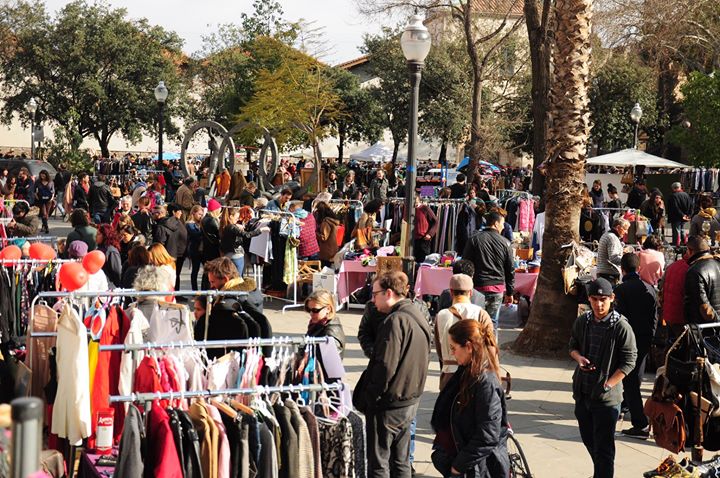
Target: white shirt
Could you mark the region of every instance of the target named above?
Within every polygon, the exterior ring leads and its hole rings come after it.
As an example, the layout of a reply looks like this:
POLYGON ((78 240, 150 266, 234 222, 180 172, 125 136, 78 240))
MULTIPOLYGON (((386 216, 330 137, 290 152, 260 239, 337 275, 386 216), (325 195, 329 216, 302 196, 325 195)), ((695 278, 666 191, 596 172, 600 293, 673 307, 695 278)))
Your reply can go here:
MULTIPOLYGON (((436 326, 438 331, 439 343, 435 345, 440 348, 440 352, 444 361, 455 361, 454 357, 450 354, 449 339, 449 328, 460 320, 448 309, 443 309, 436 315, 436 326)), ((481 307, 471 303, 466 303, 457 303, 453 306, 464 319, 478 320, 484 309, 481 307)), ((457 365, 447 365, 443 364, 442 368, 442 372, 447 373, 454 373, 457 369, 457 365)))

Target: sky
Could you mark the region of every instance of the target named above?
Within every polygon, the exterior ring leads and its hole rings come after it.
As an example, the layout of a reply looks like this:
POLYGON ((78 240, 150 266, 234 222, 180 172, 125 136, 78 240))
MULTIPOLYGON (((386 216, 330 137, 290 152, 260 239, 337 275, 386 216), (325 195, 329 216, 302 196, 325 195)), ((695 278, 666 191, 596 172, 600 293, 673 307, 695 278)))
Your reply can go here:
MULTIPOLYGON (((241 13, 252 13, 252 0, 129 0, 105 0, 112 7, 125 8, 131 18, 146 18, 152 23, 174 31, 185 40, 184 50, 188 55, 200 50, 203 35, 209 32, 219 24, 232 23, 239 23, 241 13)), ((296 21, 302 18, 308 21, 315 21, 315 26, 324 28, 325 35, 330 51, 323 60, 332 65, 351 60, 361 55, 358 48, 365 33, 377 33, 380 29, 381 25, 360 15, 357 10, 355 0, 280 0, 286 21, 296 21)), ((53 13, 69 2, 59 0, 45 0, 46 8, 53 13)))

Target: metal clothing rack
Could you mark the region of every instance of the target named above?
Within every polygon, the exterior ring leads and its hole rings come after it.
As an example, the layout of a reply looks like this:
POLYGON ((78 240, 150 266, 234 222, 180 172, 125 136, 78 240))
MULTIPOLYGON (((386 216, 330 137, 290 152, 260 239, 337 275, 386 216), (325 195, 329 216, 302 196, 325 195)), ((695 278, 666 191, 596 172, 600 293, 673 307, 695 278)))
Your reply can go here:
MULTIPOLYGON (((283 313, 288 309, 302 307, 305 305, 298 302, 297 279, 293 283, 293 299, 291 304, 286 305, 282 308, 283 313)), ((289 218, 293 221, 297 220, 294 214, 286 211, 263 209, 261 209, 257 212, 272 215, 276 215, 285 216, 289 218)), ((294 269, 294 273, 293 275, 297 278, 299 267, 297 252, 295 255, 295 260, 293 265, 294 269)), ((288 300, 280 298, 272 297, 281 300, 287 301, 288 300)))
POLYGON ((38 265, 59 264, 77 262, 81 261, 78 259, 62 259, 57 258, 53 259, 0 259, 0 265, 9 266, 20 264, 34 264, 38 265))
POLYGON ((341 204, 350 204, 354 203, 360 207, 362 208, 364 206, 362 202, 363 201, 358 200, 346 199, 331 199, 327 202, 337 204, 343 203, 341 204))
POLYGON ((144 403, 151 402, 155 400, 171 400, 175 399, 211 397, 225 395, 260 395, 274 393, 318 392, 323 391, 342 390, 345 386, 343 382, 302 385, 269 386, 259 386, 251 388, 243 388, 212 390, 203 390, 184 392, 144 393, 134 393, 130 395, 123 396, 113 395, 109 397, 109 403, 130 402, 140 402, 144 403))
POLYGON ((50 242, 57 243, 58 239, 58 236, 35 236, 27 237, 18 236, 14 237, 8 237, 4 238, 0 237, 0 243, 5 243, 21 239, 31 242, 50 242))
POLYGON ((128 352, 133 351, 166 349, 205 348, 249 347, 262 346, 305 345, 325 343, 329 343, 329 337, 294 337, 287 336, 283 337, 239 339, 235 340, 214 340, 183 342, 128 344, 99 345, 99 351, 124 351, 128 352))
MULTIPOLYGON (((703 351, 704 355, 696 357, 696 364, 698 368, 698 377, 697 392, 698 398, 697 409, 697 413, 695 417, 694 436, 694 444, 691 455, 693 461, 702 462, 704 449, 703 444, 704 437, 702 419, 702 404, 703 376, 705 367, 705 363, 707 356, 703 351)), ((694 326, 700 330, 720 327, 720 322, 696 324, 694 326)), ((692 333, 690 325, 685 325, 685 330, 687 334, 692 333)))

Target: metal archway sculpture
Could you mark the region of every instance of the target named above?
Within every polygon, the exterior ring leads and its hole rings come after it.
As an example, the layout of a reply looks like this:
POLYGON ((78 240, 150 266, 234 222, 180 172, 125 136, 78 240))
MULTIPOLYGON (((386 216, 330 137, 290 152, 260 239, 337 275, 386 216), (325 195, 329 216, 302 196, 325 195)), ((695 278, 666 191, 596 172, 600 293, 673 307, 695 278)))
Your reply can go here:
MULTIPOLYGON (((271 191, 275 188, 271 183, 271 179, 275 176, 279 163, 279 151, 275 139, 267 128, 261 127, 263 137, 263 144, 260 150, 260 155, 258 161, 259 186, 261 191, 271 191), (269 148, 272 162, 269 169, 267 169, 267 152, 269 148)), ((248 122, 240 122, 231 128, 227 136, 221 144, 218 150, 219 157, 225 157, 225 149, 230 146, 234 147, 233 136, 248 127, 257 127, 258 125, 248 122)))
MULTIPOLYGON (((234 160, 235 152, 235 147, 231 137, 227 129, 219 123, 214 121, 202 121, 197 123, 187 130, 184 136, 181 151, 181 168, 186 176, 190 176, 186 154, 191 139, 198 131, 207 130, 210 140, 213 144, 217 145, 222 138, 222 144, 227 143, 225 149, 229 149, 230 155, 234 160), (218 133, 216 135, 212 134, 214 130, 218 133)), ((211 148, 210 160, 208 167, 208 184, 212 185, 215 174, 218 172, 219 156, 219 148, 211 148)), ((234 169, 234 161, 232 161, 228 169, 234 169)), ((222 163, 224 167, 224 159, 222 163)))

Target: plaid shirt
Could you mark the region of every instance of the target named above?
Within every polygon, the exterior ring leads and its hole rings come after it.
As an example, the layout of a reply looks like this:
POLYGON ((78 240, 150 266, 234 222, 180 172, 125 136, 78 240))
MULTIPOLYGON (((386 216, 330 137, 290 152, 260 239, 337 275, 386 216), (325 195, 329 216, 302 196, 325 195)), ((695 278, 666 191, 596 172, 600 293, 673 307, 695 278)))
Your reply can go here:
POLYGON ((587 340, 587 349, 584 355, 596 368, 593 372, 581 372, 581 389, 583 394, 590 395, 594 386, 597 382, 600 371, 600 362, 602 359, 602 352, 601 347, 606 334, 610 326, 610 313, 598 321, 593 319, 589 324, 587 340))

